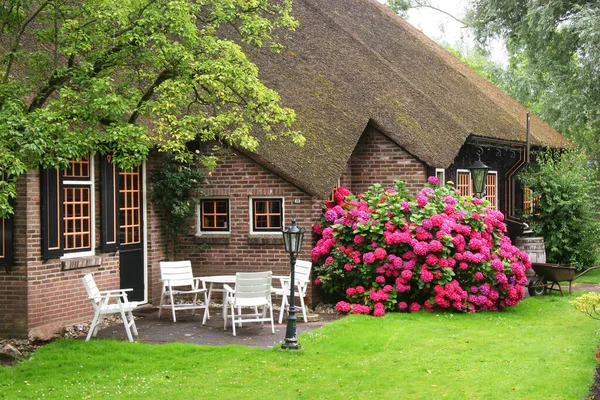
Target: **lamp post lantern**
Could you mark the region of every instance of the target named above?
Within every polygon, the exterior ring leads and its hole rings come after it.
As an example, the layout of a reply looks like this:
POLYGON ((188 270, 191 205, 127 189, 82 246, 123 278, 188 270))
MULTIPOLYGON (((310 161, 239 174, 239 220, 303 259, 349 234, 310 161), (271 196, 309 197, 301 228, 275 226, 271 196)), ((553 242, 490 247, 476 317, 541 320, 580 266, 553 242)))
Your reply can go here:
POLYGON ((289 349, 296 350, 300 348, 297 338, 296 329, 295 293, 295 265, 297 256, 300 251, 305 230, 296 226, 296 218, 291 219, 292 224, 289 228, 282 231, 285 250, 290 256, 291 273, 290 276, 290 288, 289 305, 285 341, 282 345, 282 349, 289 349))
POLYGON ((481 161, 481 154, 478 150, 478 160, 473 163, 469 168, 472 177, 474 189, 476 196, 480 198, 485 197, 486 185, 487 178, 489 167, 481 161))

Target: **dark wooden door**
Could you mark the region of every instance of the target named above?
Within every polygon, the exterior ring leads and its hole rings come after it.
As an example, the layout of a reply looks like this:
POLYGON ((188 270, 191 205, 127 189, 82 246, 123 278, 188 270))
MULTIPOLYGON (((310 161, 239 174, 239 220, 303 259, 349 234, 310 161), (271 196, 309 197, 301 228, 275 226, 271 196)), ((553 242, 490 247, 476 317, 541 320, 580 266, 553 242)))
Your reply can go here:
POLYGON ((143 230, 143 185, 142 166, 129 171, 119 171, 118 197, 119 211, 119 229, 120 273, 121 288, 133 288, 133 292, 128 293, 128 299, 135 301, 145 301, 145 259, 143 230))

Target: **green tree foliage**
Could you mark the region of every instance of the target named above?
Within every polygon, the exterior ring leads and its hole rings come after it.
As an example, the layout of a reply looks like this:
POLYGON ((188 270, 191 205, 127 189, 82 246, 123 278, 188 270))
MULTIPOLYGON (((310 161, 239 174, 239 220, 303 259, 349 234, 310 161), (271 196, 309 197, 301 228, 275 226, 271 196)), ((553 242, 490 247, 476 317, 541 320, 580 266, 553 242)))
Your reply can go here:
MULTIPOLYGON (((151 147, 171 154, 178 162, 192 159, 186 148, 186 142, 215 140, 253 150, 262 138, 272 139, 284 136, 301 145, 303 136, 288 129, 295 117, 293 110, 280 106, 278 94, 259 81, 257 67, 247 59, 240 45, 280 47, 277 33, 295 29, 297 22, 291 15, 292 0, 14 0, 6 0, 0 8, 0 164, 10 178, 0 184, 0 217, 12 212, 9 200, 15 196, 15 180, 27 170, 40 166, 63 168, 68 159, 84 157, 91 152, 112 153, 114 161, 124 169, 140 164, 147 156, 151 147), (257 126, 263 132, 259 137, 255 134, 257 126)), ((215 160, 207 157, 204 162, 209 165, 215 160)))
POLYGON ((600 161, 600 68, 600 3, 596 1, 577 0, 573 1, 551 0, 542 1, 534 0, 515 1, 471 0, 472 9, 468 17, 469 25, 475 29, 476 36, 484 43, 494 37, 505 38, 510 57, 509 71, 504 78, 503 89, 530 108, 564 134, 571 138, 584 149, 591 158, 600 161))
POLYGON ((566 152, 562 154, 549 150, 537 156, 537 165, 531 165, 518 175, 522 182, 533 191, 536 205, 533 214, 523 216, 537 235, 544 237, 548 262, 573 264, 579 268, 592 266, 599 251, 598 239, 600 232, 600 222, 598 218, 598 199, 595 195, 598 185, 595 176, 587 165, 587 160, 582 154, 575 152, 566 152))

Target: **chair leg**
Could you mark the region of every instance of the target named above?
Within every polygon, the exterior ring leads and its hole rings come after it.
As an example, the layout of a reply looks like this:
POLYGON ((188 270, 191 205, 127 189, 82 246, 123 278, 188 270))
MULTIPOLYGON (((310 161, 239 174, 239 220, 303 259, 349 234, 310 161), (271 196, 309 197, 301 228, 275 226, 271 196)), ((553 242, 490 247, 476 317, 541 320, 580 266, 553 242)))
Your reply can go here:
POLYGON ((161 297, 161 298, 158 315, 158 318, 162 317, 161 316, 162 309, 164 305, 164 301, 166 293, 165 290, 164 285, 162 290, 161 297))
POLYGON ((283 293, 282 296, 282 301, 280 309, 279 318, 278 322, 280 323, 278 324, 282 324, 283 317, 283 313, 284 314, 287 302, 287 297, 285 293, 283 293))
POLYGON ((202 325, 205 325, 207 319, 209 315, 209 308, 208 297, 206 292, 204 292, 204 296, 205 300, 204 299, 205 305, 204 314, 203 316, 202 325))
POLYGON ((194 316, 196 311, 197 303, 197 299, 198 295, 199 294, 195 293, 193 299, 193 306, 194 308, 192 310, 192 316, 194 316))
POLYGON ((301 293, 299 295, 303 317, 305 324, 307 321, 307 317, 306 308, 304 300, 304 298, 301 293))
POLYGON ((139 335, 137 329, 132 311, 129 311, 129 315, 130 323, 131 328, 134 335, 137 336, 139 335))
POLYGON ((96 328, 97 322, 99 318, 99 314, 97 311, 94 316, 91 324, 89 330, 88 334, 85 340, 85 341, 89 341, 92 336, 94 331, 96 328))
MULTIPOLYGON (((233 336, 236 336, 236 328, 235 323, 236 325, 235 317, 234 306, 232 302, 231 305, 231 310, 232 326, 233 336)), ((241 317, 240 319, 240 326, 241 324, 241 317)), ((241 313, 241 308, 240 311, 241 313)))
POLYGON ((272 303, 269 303, 268 308, 269 306, 270 318, 271 326, 272 330, 272 334, 274 334, 275 333, 274 326, 273 312, 273 308, 272 303))
POLYGON ((173 295, 172 290, 169 290, 169 294, 171 303, 172 314, 173 322, 176 322, 175 308, 173 295))
POLYGON ((133 342, 133 338, 131 332, 126 315, 124 310, 122 308, 120 312, 123 322, 126 332, 128 339, 131 342, 133 342))

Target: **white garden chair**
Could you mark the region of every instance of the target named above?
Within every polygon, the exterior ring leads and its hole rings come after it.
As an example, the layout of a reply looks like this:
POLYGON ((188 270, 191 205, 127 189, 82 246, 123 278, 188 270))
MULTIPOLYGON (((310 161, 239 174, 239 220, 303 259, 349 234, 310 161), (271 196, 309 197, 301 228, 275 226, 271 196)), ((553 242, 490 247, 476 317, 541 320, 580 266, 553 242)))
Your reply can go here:
POLYGON ((173 322, 176 322, 176 310, 192 310, 192 316, 197 309, 204 309, 206 314, 208 307, 206 284, 198 278, 193 277, 191 261, 187 260, 185 261, 165 261, 160 263, 161 280, 163 284, 158 316, 160 318, 162 309, 165 308, 171 309, 173 322), (185 296, 189 299, 191 296, 191 303, 175 303, 175 296, 185 296), (198 304, 198 295, 203 293, 203 304, 198 304))
MULTIPOLYGON (((304 260, 297 260, 295 264, 295 298, 300 300, 300 308, 303 314, 304 322, 307 322, 307 311, 304 299, 306 296, 307 289, 310 282, 310 278, 312 263, 304 260)), ((290 293, 290 277, 280 278, 281 287, 273 288, 273 293, 282 297, 281 305, 279 311, 279 324, 281 324, 283 319, 283 313, 288 311, 287 306, 289 301, 288 297, 290 293)))
POLYGON ((95 314, 91 323, 88 334, 85 340, 89 341, 92 336, 96 336, 102 321, 103 315, 114 314, 120 314, 127 334, 128 340, 133 343, 132 331, 137 337, 138 333, 132 312, 137 306, 139 302, 129 302, 127 296, 127 292, 134 289, 122 289, 99 291, 92 274, 85 275, 82 279, 89 298, 95 310, 95 314))
POLYGON ((223 287, 225 291, 224 318, 224 329, 227 329, 227 312, 231 311, 231 319, 233 334, 236 337, 236 324, 242 324, 242 322, 261 322, 264 326, 264 322, 269 321, 271 324, 272 333, 275 334, 273 318, 273 312, 271 300, 271 289, 272 271, 266 271, 264 272, 256 272, 236 273, 235 290, 226 284, 223 287), (243 313, 244 309, 252 308, 250 313, 243 313), (258 307, 262 307, 262 312, 258 312, 258 307), (269 311, 269 316, 267 316, 267 308, 269 311))

